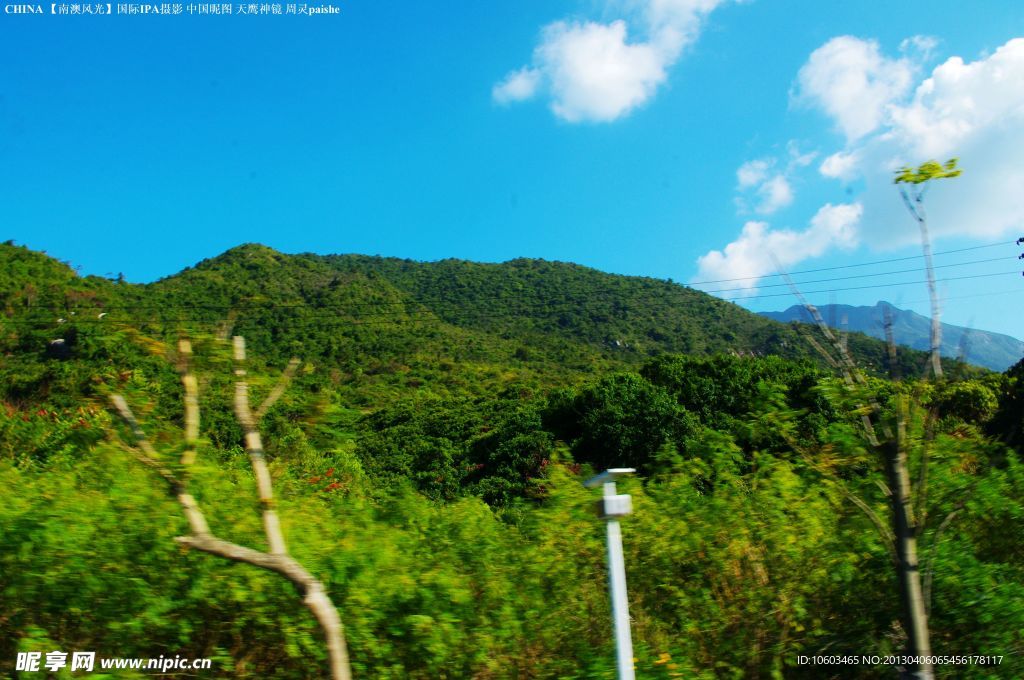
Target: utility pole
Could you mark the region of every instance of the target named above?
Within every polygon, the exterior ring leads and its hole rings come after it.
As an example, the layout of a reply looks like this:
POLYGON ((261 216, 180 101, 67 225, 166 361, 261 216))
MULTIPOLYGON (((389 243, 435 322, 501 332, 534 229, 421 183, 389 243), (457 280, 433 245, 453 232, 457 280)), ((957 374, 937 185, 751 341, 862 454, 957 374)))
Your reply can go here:
POLYGON ((584 482, 584 486, 591 488, 603 486, 604 495, 597 504, 599 516, 606 519, 609 581, 609 586, 616 645, 618 676, 619 680, 635 680, 635 676, 623 552, 620 523, 617 518, 632 513, 631 496, 617 494, 615 481, 619 478, 636 472, 634 468, 615 468, 606 471, 584 482))

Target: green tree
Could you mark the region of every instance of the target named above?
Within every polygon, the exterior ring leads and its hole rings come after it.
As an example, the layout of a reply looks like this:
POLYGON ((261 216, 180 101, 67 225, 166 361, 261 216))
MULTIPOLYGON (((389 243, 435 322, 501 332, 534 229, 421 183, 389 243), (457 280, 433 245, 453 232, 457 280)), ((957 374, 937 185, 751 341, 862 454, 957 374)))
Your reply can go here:
POLYGON ((635 373, 622 373, 610 376, 576 390, 567 390, 553 394, 544 419, 546 427, 571 445, 575 460, 593 465, 597 469, 617 467, 634 467, 648 471, 659 449, 668 442, 678 442, 695 427, 694 421, 676 402, 665 388, 653 384, 635 373))
POLYGON ((937 378, 942 378, 942 369, 940 356, 941 332, 940 314, 932 258, 931 247, 924 201, 928 189, 935 180, 958 177, 962 172, 957 166, 958 158, 949 159, 944 165, 933 160, 925 162, 917 168, 904 167, 896 171, 894 182, 906 207, 919 226, 927 276, 931 305, 931 365, 933 373, 937 378))

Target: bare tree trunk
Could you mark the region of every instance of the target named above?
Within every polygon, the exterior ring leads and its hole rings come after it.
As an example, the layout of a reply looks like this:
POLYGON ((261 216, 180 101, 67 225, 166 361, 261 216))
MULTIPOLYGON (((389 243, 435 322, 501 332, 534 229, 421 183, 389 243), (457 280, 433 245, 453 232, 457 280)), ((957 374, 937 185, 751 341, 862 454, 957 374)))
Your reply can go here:
MULTIPOLYGON (((321 583, 309 574, 289 556, 275 507, 269 470, 265 459, 260 435, 256 427, 256 420, 249 406, 248 389, 244 364, 246 357, 244 337, 234 336, 233 343, 236 381, 235 404, 236 416, 244 431, 246 447, 255 473, 263 512, 265 532, 272 555, 294 563, 291 567, 295 577, 284 574, 303 590, 305 603, 315 615, 324 630, 331 662, 332 676, 335 680, 350 680, 350 674, 347 647, 339 615, 321 583)), ((283 392, 283 387, 274 390, 256 413, 263 413, 283 392)), ((299 361, 293 360, 282 378, 282 386, 289 378, 299 361)))
POLYGON ((938 547, 944 531, 956 516, 960 513, 963 508, 962 501, 958 506, 947 515, 937 529, 932 539, 931 550, 931 554, 923 579, 923 595, 926 612, 930 617, 931 609, 931 601, 932 583, 938 547))
POLYGON ((901 187, 900 193, 906 206, 911 214, 918 223, 920 230, 930 298, 931 316, 930 349, 930 360, 933 374, 938 380, 943 377, 940 354, 941 332, 940 311, 931 250, 930 238, 923 201, 926 186, 917 190, 912 201, 905 189, 901 187))
POLYGON ((931 312, 931 364, 934 377, 941 379, 943 375, 940 352, 941 334, 940 310, 934 271, 932 261, 932 257, 929 234, 926 221, 923 215, 919 221, 921 231, 922 245, 925 258, 930 300, 931 312))
POLYGON ((242 337, 234 337, 236 386, 235 403, 236 415, 245 432, 246 446, 256 477, 263 514, 265 531, 270 551, 262 552, 218 538, 211 533, 200 506, 188 491, 190 466, 195 462, 199 431, 198 383, 190 371, 191 344, 185 339, 179 342, 179 368, 185 393, 185 450, 180 460, 181 475, 163 464, 159 455, 146 436, 130 407, 121 395, 113 395, 110 401, 132 431, 137 447, 133 452, 139 461, 155 470, 166 482, 172 495, 176 497, 189 523, 192 534, 175 539, 179 544, 234 561, 245 563, 278 573, 294 584, 324 631, 329 655, 332 680, 351 680, 347 648, 340 618, 323 585, 288 553, 274 504, 271 479, 256 426, 257 420, 280 396, 299 362, 292 360, 281 381, 254 416, 249 407, 248 386, 244 378, 245 345, 242 337))
MULTIPOLYGON (((896 570, 900 589, 904 628, 907 635, 906 654, 911 657, 924 657, 924 663, 909 663, 901 674, 905 677, 930 680, 934 677, 932 667, 926 657, 931 655, 927 614, 927 602, 923 592, 917 553, 917 527, 914 519, 907 451, 906 422, 902 395, 897 394, 895 437, 889 437, 881 446, 889 482, 896 553, 896 570)), ((896 346, 893 333, 891 312, 885 309, 885 332, 890 361, 890 378, 898 381, 896 346)), ((922 459, 922 477, 925 473, 927 461, 922 459)))
MULTIPOLYGON (((899 442, 886 441, 884 449, 891 490, 890 498, 893 515, 894 532, 896 537, 897 567, 901 595, 905 631, 907 635, 907 654, 911 657, 927 657, 931 654, 928 625, 917 554, 917 538, 911 510, 910 485, 906 454, 899 442)), ((924 680, 931 680, 934 676, 931 664, 924 658, 924 663, 912 663, 907 665, 907 677, 924 680)))
MULTIPOLYGON (((895 550, 895 569, 899 583, 903 624, 907 637, 906 654, 916 663, 910 663, 901 673, 903 677, 919 680, 933 680, 934 674, 927 657, 931 655, 928 624, 917 554, 917 529, 914 521, 910 478, 907 456, 907 443, 903 399, 899 397, 896 409, 896 433, 891 432, 882 422, 883 438, 877 439, 875 425, 881 411, 880 406, 872 398, 870 411, 861 416, 868 440, 883 458, 889 482, 888 494, 892 512, 892 536, 895 550)), ((804 298, 788 275, 782 274, 794 293, 808 311, 839 355, 847 385, 864 384, 864 379, 849 354, 842 338, 838 338, 832 333, 817 309, 804 298)), ((898 380, 896 347, 893 336, 891 316, 887 310, 885 324, 891 379, 898 380)), ((851 498, 880 526, 883 539, 888 534, 866 504, 850 494, 851 498)), ((934 281, 928 250, 928 266, 929 280, 934 281)), ((937 352, 932 353, 933 362, 938 356, 937 352)), ((942 375, 940 364, 937 375, 942 375)))

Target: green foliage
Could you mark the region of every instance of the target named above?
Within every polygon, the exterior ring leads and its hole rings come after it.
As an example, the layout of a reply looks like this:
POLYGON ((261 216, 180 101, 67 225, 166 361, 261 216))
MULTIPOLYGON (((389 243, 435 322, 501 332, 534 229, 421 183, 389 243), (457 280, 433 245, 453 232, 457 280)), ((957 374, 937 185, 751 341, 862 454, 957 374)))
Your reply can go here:
MULTIPOLYGON (((1024 522, 1024 467, 1012 453, 1003 466, 995 467, 988 464, 993 455, 1001 457, 1001 451, 979 452, 983 457, 966 459, 968 463, 987 465, 985 472, 974 475, 963 481, 964 490, 958 498, 945 498, 934 525, 949 520, 937 543, 933 541, 928 556, 933 562, 935 579, 931 621, 936 634, 935 648, 948 647, 968 641, 979 648, 1006 650, 1019 649, 1024 641, 1024 612, 1019 604, 1024 596, 1024 522)), ((979 672, 975 677, 1003 677, 1002 672, 987 676, 979 672)), ((962 442, 958 441, 955 448, 964 449, 962 442)))
POLYGON ((8 406, 0 415, 0 460, 12 460, 27 465, 43 463, 52 456, 73 458, 83 453, 101 440, 110 424, 109 416, 93 408, 80 407, 73 410, 53 411, 43 408, 23 412, 8 406))
POLYGON ((899 184, 905 183, 918 185, 932 180, 958 177, 963 171, 957 167, 958 158, 951 158, 944 165, 933 160, 927 161, 915 169, 907 166, 895 171, 894 183, 899 184))
POLYGON ((550 460, 554 442, 552 435, 543 428, 538 404, 509 399, 485 400, 446 400, 428 398, 403 401, 374 413, 365 421, 366 433, 360 438, 357 451, 365 469, 385 488, 409 482, 418 490, 434 499, 452 499, 467 491, 496 505, 507 505, 515 498, 525 496, 550 460))
POLYGON ((977 425, 983 425, 993 418, 999 406, 998 398, 993 390, 987 385, 977 380, 967 380, 940 384, 937 388, 932 398, 932 402, 942 416, 977 425))
POLYGON ((695 420, 679 407, 664 388, 652 384, 637 374, 626 373, 612 375, 577 390, 567 390, 553 394, 545 416, 545 425, 560 438, 570 443, 575 460, 588 463, 598 470, 615 467, 633 467, 648 472, 658 450, 667 443, 681 443, 695 428, 695 420))
POLYGON ((666 355, 656 358, 643 367, 642 374, 653 383, 664 387, 675 397, 681 406, 698 415, 705 424, 714 427, 724 427, 754 410, 761 401, 761 389, 766 385, 776 385, 784 387, 794 408, 813 408, 820 410, 828 406, 809 391, 824 374, 810 362, 792 362, 777 357, 749 358, 721 355, 708 358, 666 355))
POLYGON ((1014 448, 1018 453, 1024 453, 1024 399, 1024 359, 1006 371, 998 385, 998 405, 996 413, 986 426, 987 433, 998 438, 1014 448))
MULTIPOLYGON (((807 357, 799 332, 670 283, 606 275, 573 265, 523 260, 493 266, 451 261, 427 264, 377 258, 289 256, 249 244, 148 287, 78 277, 67 267, 24 249, 0 245, 0 296, 5 316, 0 335, 0 671, 9 671, 17 651, 94 650, 105 656, 155 656, 168 653, 214 659, 213 676, 287 680, 322 677, 326 656, 316 623, 292 588, 274 574, 179 548, 173 538, 188 530, 179 509, 157 480, 119 445, 103 400, 113 391, 128 395, 160 453, 172 462, 180 452, 181 397, 171 338, 184 331, 193 339, 201 381, 202 439, 192 489, 216 533, 243 544, 264 547, 255 486, 231 410, 231 359, 211 332, 233 309, 235 330, 249 337, 253 403, 260 404, 293 354, 304 359, 290 389, 261 421, 284 530, 294 556, 324 582, 344 621, 356 678, 614 678, 603 524, 592 512, 596 494, 579 483, 591 468, 631 465, 642 473, 620 485, 634 499, 634 513, 622 521, 638 678, 820 678, 820 667, 795 665, 798 654, 899 653, 898 602, 885 546, 854 494, 876 515, 888 513, 880 464, 861 434, 858 409, 876 400, 888 424, 905 396, 936 407, 943 423, 935 443, 924 446, 925 408, 908 409, 906 426, 912 476, 927 479, 928 497, 920 502, 922 571, 930 574, 934 653, 1006 654, 1007 678, 1024 629, 1024 467, 1002 442, 1020 447, 1020 364, 1006 374, 928 385, 871 378, 866 386, 850 386, 807 357), (733 347, 782 354, 760 357, 722 355, 733 347), (163 311, 193 310, 179 326, 163 311), (68 352, 48 349, 59 334, 68 352)), ((885 346, 852 334, 848 341, 859 363, 885 369, 885 346)), ((848 677, 890 678, 892 668, 845 668, 848 677)), ((900 354, 905 377, 919 375, 922 353, 900 354)), ((939 668, 939 677, 988 677, 983 669, 939 668)))
POLYGON ((493 429, 476 439, 470 446, 469 459, 474 462, 469 475, 472 482, 471 491, 493 505, 503 506, 512 503, 514 499, 525 497, 531 492, 534 481, 542 477, 545 468, 550 462, 554 447, 554 437, 544 430, 539 409, 536 404, 509 404, 498 409, 496 423, 493 429))
MULTIPOLYGON (((552 362, 583 375, 635 367, 662 353, 678 353, 701 356, 734 351, 774 354, 793 359, 820 361, 794 328, 751 314, 737 306, 683 286, 649 278, 616 276, 568 263, 521 259, 499 264, 483 264, 450 259, 431 263, 354 255, 320 256, 302 256, 346 274, 373 277, 404 292, 417 306, 446 323, 469 332, 496 335, 517 343, 511 358, 534 367, 552 362)), ((884 371, 887 356, 885 344, 857 333, 851 336, 850 351, 871 371, 884 371)), ((906 375, 919 375, 921 368, 908 360, 906 375)), ((910 352, 909 356, 924 357, 924 353, 910 352)))

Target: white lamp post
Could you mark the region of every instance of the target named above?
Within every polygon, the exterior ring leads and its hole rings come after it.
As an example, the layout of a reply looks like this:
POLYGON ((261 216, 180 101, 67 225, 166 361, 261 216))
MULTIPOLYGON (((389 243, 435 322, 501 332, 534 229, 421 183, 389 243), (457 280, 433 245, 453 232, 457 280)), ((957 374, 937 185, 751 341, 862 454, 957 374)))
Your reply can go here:
POLYGON ((598 505, 599 515, 607 520, 607 540, 610 595, 616 642, 618 673, 619 680, 634 680, 635 678, 623 552, 620 523, 617 518, 630 514, 632 509, 631 496, 617 494, 615 481, 619 478, 636 472, 634 468, 615 468, 606 471, 584 482, 586 488, 595 488, 603 485, 604 494, 598 505))

